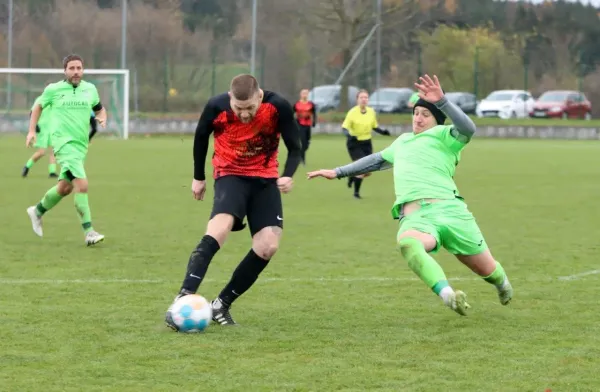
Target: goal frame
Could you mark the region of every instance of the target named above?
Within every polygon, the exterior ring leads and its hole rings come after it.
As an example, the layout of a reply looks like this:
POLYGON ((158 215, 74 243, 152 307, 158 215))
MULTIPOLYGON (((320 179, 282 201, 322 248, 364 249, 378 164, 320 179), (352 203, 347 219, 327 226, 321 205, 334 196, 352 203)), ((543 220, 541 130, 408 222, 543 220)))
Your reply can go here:
MULTIPOLYGON (((123 75, 123 139, 127 140, 129 137, 129 117, 130 101, 129 103, 130 95, 130 69, 84 69, 84 75, 123 75)), ((64 69, 58 68, 0 68, 0 74, 64 74, 64 69)))

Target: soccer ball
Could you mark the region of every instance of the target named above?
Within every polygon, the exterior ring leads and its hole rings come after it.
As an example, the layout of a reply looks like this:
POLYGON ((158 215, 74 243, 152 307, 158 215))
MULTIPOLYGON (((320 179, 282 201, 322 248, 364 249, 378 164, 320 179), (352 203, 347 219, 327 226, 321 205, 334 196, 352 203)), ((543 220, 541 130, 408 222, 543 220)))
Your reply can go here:
POLYGON ((177 327, 179 332, 191 333, 202 332, 208 327, 212 318, 212 309, 208 301, 202 296, 194 294, 190 294, 179 298, 172 306, 171 314, 173 321, 177 327))

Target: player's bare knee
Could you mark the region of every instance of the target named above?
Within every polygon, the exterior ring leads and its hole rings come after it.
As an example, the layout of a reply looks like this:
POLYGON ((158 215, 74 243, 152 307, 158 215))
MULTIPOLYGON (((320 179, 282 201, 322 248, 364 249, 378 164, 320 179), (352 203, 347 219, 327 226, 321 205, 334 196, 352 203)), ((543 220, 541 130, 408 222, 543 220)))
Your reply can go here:
POLYGON ((410 250, 414 250, 418 248, 424 248, 428 252, 432 251, 437 245, 437 240, 432 235, 414 230, 408 230, 400 235, 398 238, 398 248, 402 253, 406 252, 410 250))
POLYGON ((229 214, 218 214, 211 219, 210 219, 207 225, 206 234, 212 236, 218 243, 222 247, 228 235, 231 231, 233 227, 235 218, 229 214))
POLYGON ((57 189, 58 194, 64 197, 65 196, 69 195, 73 190, 73 185, 65 180, 62 180, 58 182, 57 189))
POLYGON ((73 180, 73 187, 75 192, 78 193, 87 193, 88 191, 88 181, 85 179, 83 179, 78 178, 73 180))
POLYGON ((259 231, 253 238, 253 245, 252 247, 255 253, 260 257, 266 260, 268 260, 272 258, 278 250, 282 231, 281 227, 272 226, 274 227, 267 227, 259 231))

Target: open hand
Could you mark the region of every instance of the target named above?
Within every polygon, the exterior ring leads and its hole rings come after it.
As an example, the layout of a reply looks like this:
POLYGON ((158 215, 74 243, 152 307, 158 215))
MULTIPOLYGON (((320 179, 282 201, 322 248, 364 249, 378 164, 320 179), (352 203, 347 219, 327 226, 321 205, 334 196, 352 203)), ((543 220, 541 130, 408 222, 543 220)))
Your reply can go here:
POLYGON ((439 81, 436 75, 433 76, 433 80, 428 74, 423 75, 425 76, 419 78, 419 83, 414 84, 418 91, 419 97, 431 103, 435 103, 439 101, 444 97, 444 93, 441 86, 439 81))
POLYGON ((337 178, 337 174, 336 174, 335 170, 323 169, 319 169, 321 170, 314 171, 307 173, 307 177, 309 180, 313 178, 320 177, 322 177, 328 179, 333 179, 337 178))

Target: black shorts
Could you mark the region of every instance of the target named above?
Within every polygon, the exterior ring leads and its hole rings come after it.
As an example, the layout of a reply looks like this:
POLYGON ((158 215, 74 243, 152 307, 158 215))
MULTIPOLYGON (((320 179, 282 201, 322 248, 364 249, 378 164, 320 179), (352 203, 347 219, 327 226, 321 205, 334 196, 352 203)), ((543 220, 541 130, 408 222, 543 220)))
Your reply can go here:
POLYGON ((246 216, 252 237, 263 228, 274 226, 283 228, 283 212, 281 194, 277 186, 277 179, 267 179, 252 177, 245 177, 229 175, 216 179, 214 185, 214 199, 211 219, 218 214, 228 214, 234 216, 234 225, 231 231, 240 231, 245 228, 244 219, 246 216))
POLYGON ((363 141, 348 141, 347 146, 348 152, 352 160, 355 161, 372 154, 373 150, 372 142, 370 139, 363 141))

